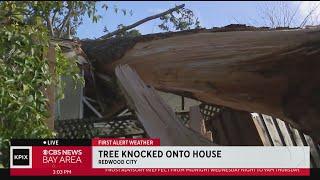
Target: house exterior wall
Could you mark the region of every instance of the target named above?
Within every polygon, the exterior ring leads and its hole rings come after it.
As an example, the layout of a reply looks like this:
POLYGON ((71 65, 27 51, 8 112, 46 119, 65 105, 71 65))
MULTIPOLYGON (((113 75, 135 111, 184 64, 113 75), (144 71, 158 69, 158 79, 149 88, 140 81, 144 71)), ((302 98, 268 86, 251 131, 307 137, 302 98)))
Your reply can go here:
MULTIPOLYGON (((72 78, 73 77, 67 76, 69 77, 61 77, 65 84, 64 94, 64 98, 57 101, 56 106, 56 120, 78 119, 83 119, 83 100, 82 102, 83 94, 83 85, 78 84, 75 90, 74 86, 75 88, 75 83, 72 78)), ((82 74, 83 76, 83 71, 82 74)))

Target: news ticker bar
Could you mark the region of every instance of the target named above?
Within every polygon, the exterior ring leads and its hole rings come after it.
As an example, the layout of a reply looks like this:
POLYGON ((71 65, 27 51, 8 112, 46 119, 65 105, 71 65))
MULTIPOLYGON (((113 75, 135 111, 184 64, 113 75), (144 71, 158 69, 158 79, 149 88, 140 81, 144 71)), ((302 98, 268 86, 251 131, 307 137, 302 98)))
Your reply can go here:
POLYGON ((13 176, 27 175, 36 176, 77 176, 81 175, 100 176, 155 175, 201 175, 205 176, 234 175, 284 175, 282 176, 293 175, 306 176, 310 175, 310 148, 306 146, 285 147, 247 146, 160 146, 160 140, 143 138, 139 139, 101 138, 97 138, 90 140, 43 139, 41 140, 12 140, 10 150, 10 174, 13 176))

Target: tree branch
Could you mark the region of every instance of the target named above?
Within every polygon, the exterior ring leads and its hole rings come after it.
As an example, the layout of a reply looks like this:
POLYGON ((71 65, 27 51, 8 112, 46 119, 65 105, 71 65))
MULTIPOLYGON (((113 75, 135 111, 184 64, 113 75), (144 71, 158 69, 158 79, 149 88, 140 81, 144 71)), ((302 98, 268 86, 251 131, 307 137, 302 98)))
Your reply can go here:
POLYGON ((50 19, 49 14, 47 17, 46 15, 47 27, 50 33, 51 37, 54 37, 54 33, 53 29, 52 22, 50 19))
POLYGON ((63 31, 63 30, 66 26, 68 23, 72 13, 72 8, 73 8, 71 4, 70 4, 68 13, 66 17, 64 18, 62 26, 59 31, 58 34, 58 38, 61 38, 63 31))
POLYGON ((313 15, 313 13, 317 10, 320 5, 320 2, 317 6, 312 9, 304 19, 300 25, 299 27, 301 28, 305 26, 305 25, 308 21, 311 15, 313 15))
POLYGON ((298 11, 299 10, 302 3, 300 2, 299 4, 290 18, 289 23, 288 21, 288 26, 289 28, 291 24, 298 11))
POLYGON ((70 21, 69 19, 67 26, 67 37, 68 39, 71 38, 71 26, 70 21))
POLYGON ((51 19, 52 24, 53 28, 55 24, 55 19, 57 14, 59 10, 57 9, 55 9, 53 13, 53 15, 51 19))
POLYGON ((148 21, 159 18, 165 15, 173 12, 178 10, 179 9, 183 8, 186 5, 184 4, 177 6, 166 11, 152 16, 150 16, 135 23, 131 25, 127 26, 125 26, 122 28, 112 32, 100 37, 99 39, 106 39, 115 35, 119 34, 128 30, 136 27, 148 21))

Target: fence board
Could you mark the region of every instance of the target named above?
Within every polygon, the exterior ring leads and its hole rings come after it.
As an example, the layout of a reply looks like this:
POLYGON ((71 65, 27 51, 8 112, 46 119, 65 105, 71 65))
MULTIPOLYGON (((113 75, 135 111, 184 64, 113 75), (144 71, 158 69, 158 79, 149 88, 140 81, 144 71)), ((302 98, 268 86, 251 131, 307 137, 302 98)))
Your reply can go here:
POLYGON ((266 125, 271 137, 272 137, 273 145, 276 146, 283 146, 283 142, 282 144, 281 139, 279 135, 276 127, 272 119, 273 118, 267 115, 262 114, 262 116, 266 124, 266 125))

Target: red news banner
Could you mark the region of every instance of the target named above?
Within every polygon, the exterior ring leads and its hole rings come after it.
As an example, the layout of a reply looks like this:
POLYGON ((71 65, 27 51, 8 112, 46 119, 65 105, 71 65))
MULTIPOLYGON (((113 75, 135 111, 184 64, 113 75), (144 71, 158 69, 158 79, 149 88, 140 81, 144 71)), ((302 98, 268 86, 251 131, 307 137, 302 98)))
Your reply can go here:
POLYGON ((259 175, 274 176, 278 175, 287 176, 310 176, 310 170, 309 147, 289 147, 227 146, 160 146, 160 139, 122 139, 96 138, 91 140, 72 140, 58 139, 36 140, 12 140, 10 151, 10 174, 13 176, 112 176, 158 176, 175 175, 184 176, 191 175, 214 176, 239 176, 248 175, 254 176, 259 175))

